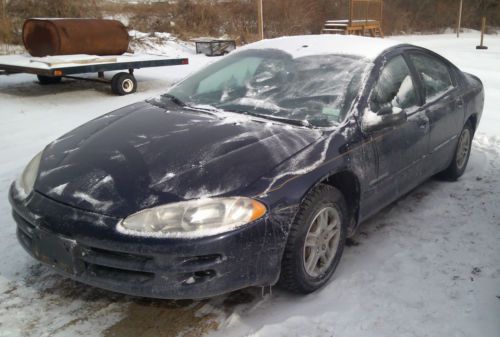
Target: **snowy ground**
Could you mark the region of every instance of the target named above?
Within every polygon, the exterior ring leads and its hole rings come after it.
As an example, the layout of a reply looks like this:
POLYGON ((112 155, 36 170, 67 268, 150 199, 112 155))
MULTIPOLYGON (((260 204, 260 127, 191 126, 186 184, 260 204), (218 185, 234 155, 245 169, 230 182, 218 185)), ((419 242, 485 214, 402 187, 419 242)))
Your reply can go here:
POLYGON ((140 93, 124 97, 113 96, 107 86, 71 81, 55 86, 41 88, 30 75, 1 76, 0 84, 0 256, 0 336, 200 336, 208 333, 217 336, 357 336, 436 336, 459 337, 500 336, 500 144, 500 36, 487 36, 488 51, 475 51, 479 38, 478 33, 468 33, 458 40, 453 35, 413 36, 399 39, 430 48, 444 55, 463 69, 479 76, 486 86, 486 105, 468 170, 459 182, 450 184, 432 179, 366 223, 350 244, 332 282, 321 291, 305 297, 297 297, 273 288, 272 295, 261 296, 260 289, 250 289, 204 301, 157 301, 134 298, 95 289, 64 279, 32 260, 15 241, 15 229, 6 196, 9 184, 21 171, 28 160, 46 144, 77 125, 111 110, 162 92, 175 81, 213 59, 194 55, 189 45, 170 42, 156 49, 155 53, 190 56, 191 66, 138 70, 140 93))

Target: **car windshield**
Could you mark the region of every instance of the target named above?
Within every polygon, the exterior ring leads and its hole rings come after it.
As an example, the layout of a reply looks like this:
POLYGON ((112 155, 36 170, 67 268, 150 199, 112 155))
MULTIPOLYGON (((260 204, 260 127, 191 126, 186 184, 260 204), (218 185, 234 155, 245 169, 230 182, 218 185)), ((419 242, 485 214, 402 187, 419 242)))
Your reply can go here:
POLYGON ((359 91, 362 75, 370 62, 364 58, 347 55, 322 55, 294 58, 289 54, 276 50, 249 50, 232 54, 189 77, 171 89, 165 96, 192 107, 223 110, 261 116, 265 118, 276 119, 320 127, 327 127, 336 125, 344 119, 359 91))

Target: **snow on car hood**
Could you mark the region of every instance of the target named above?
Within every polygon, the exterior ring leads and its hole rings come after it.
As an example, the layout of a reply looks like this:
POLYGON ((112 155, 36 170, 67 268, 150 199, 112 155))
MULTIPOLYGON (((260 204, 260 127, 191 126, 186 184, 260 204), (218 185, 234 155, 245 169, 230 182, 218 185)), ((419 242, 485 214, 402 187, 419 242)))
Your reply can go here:
POLYGON ((209 113, 201 111, 183 109, 174 105, 165 108, 142 102, 121 109, 93 120, 65 135, 52 143, 45 149, 36 183, 35 190, 53 199, 78 208, 110 216, 123 217, 142 209, 177 201, 222 195, 240 191, 289 158, 321 137, 321 131, 277 123, 232 113, 209 113))

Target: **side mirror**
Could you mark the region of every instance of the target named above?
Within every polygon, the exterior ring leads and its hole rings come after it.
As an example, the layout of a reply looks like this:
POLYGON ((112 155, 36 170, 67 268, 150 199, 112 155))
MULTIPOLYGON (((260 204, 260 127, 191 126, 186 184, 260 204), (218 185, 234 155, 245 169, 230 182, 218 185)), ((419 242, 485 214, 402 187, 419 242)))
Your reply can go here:
POLYGON ((407 119, 406 111, 402 109, 391 107, 383 107, 380 111, 376 113, 371 111, 367 109, 364 114, 362 122, 362 127, 363 131, 369 133, 381 130, 387 128, 396 127, 401 125, 405 123, 407 119))

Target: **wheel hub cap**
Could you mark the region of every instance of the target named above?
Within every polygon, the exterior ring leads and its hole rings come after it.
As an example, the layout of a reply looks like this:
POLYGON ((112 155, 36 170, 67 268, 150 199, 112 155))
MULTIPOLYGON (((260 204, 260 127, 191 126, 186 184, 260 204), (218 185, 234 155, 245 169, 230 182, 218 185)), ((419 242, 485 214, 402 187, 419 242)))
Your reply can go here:
POLYGON ((128 93, 132 91, 134 85, 132 81, 133 80, 127 79, 123 81, 122 87, 124 91, 128 93))
POLYGON ((467 161, 469 155, 471 139, 471 135, 469 130, 465 128, 461 135, 459 140, 459 144, 457 148, 456 159, 456 164, 459 169, 463 169, 467 161))
POLYGON ((327 207, 318 211, 310 225, 306 237, 304 246, 303 257, 304 266, 306 273, 312 277, 317 277, 326 272, 330 266, 336 254, 340 238, 340 216, 337 210, 332 207, 327 207))

